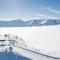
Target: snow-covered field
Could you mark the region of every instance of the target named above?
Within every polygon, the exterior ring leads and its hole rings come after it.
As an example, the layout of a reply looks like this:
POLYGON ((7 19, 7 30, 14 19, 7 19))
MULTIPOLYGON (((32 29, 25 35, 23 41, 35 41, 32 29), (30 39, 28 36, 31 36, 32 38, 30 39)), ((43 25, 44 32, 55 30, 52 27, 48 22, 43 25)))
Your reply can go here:
POLYGON ((25 39, 25 42, 28 46, 36 48, 40 50, 45 50, 50 51, 54 53, 54 52, 57 53, 54 51, 58 51, 58 54, 60 54, 59 52, 60 50, 60 46, 59 48, 60 44, 60 25, 55 25, 57 26, 49 26, 35 27, 8 27, 0 28, 0 36, 2 33, 2 35, 6 33, 8 34, 15 35, 16 35, 23 38, 24 41, 25 39))

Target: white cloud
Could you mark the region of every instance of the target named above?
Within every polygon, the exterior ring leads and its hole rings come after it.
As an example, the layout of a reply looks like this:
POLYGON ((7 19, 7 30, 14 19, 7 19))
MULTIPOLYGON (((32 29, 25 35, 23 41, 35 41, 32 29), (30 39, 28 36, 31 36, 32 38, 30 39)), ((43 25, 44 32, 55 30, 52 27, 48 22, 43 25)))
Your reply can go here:
POLYGON ((42 19, 57 19, 57 17, 53 16, 45 15, 39 14, 35 14, 31 17, 33 18, 37 19, 35 18, 42 19))
POLYGON ((48 7, 48 10, 53 13, 58 14, 60 14, 60 11, 52 8, 53 7, 48 7))

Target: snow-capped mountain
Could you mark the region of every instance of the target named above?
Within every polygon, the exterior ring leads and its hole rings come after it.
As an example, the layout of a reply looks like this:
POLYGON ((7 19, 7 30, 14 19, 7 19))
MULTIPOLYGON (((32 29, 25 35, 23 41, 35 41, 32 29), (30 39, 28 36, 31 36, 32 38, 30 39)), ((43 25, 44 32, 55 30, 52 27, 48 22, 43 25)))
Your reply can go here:
POLYGON ((46 19, 48 20, 44 19, 33 19, 26 21, 18 19, 14 20, 7 21, 5 20, 0 20, 0 27, 24 27, 37 26, 47 26, 52 25, 56 25, 60 24, 60 20, 56 19, 46 19))

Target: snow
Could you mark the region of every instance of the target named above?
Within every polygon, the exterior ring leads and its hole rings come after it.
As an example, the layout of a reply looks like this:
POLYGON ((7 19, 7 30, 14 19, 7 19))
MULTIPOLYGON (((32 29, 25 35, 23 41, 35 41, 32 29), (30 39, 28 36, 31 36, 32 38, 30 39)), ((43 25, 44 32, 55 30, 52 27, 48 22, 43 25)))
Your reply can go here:
POLYGON ((39 50, 40 50, 40 52, 44 54, 48 54, 49 56, 49 53, 52 57, 53 55, 59 57, 60 57, 60 46, 59 48, 60 44, 60 25, 55 25, 57 26, 50 26, 36 27, 17 27, 11 28, 13 27, 8 28, 10 27, 0 28, 0 35, 3 35, 7 33, 7 34, 16 35, 19 37, 23 38, 23 39, 27 45, 27 46, 35 48, 39 50))
POLYGON ((32 60, 58 60, 60 59, 51 58, 37 53, 27 50, 22 49, 20 48, 14 47, 13 51, 15 54, 24 56, 30 58, 32 60))

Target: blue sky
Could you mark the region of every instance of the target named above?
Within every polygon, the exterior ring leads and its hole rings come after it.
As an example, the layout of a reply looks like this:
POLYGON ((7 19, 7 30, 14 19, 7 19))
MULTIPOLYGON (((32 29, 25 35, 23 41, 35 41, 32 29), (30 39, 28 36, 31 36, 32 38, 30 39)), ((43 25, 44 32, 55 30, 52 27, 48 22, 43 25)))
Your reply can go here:
POLYGON ((33 18, 60 18, 60 0, 0 0, 0 19, 16 19, 20 18, 26 20, 33 18))

